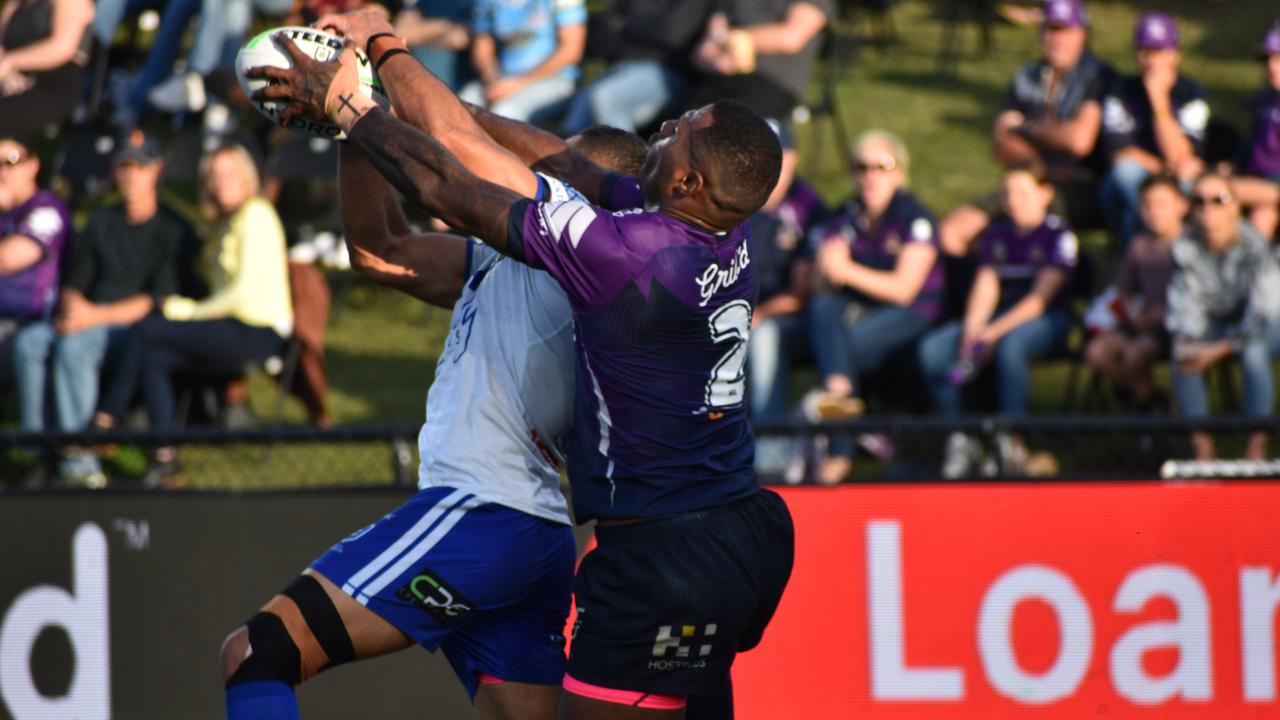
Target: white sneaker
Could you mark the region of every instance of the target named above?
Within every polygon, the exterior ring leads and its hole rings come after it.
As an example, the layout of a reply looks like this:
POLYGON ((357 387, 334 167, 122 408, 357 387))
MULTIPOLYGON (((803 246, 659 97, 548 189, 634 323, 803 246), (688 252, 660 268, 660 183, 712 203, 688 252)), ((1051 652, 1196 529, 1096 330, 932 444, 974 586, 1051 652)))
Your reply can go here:
POLYGON ((1005 476, 1021 476, 1026 474, 1026 465, 1028 457, 1026 446, 1019 440, 1008 433, 998 433, 995 438, 997 451, 999 455, 1000 473, 1005 476))
POLYGON ((197 112, 204 109, 206 102, 206 97, 203 78, 197 73, 189 71, 184 73, 176 74, 151 89, 148 93, 148 102, 157 109, 168 112, 197 112))
POLYGON ((948 436, 941 473, 945 479, 952 480, 959 479, 969 475, 977 464, 981 462, 983 458, 982 448, 976 440, 962 433, 956 432, 948 436))

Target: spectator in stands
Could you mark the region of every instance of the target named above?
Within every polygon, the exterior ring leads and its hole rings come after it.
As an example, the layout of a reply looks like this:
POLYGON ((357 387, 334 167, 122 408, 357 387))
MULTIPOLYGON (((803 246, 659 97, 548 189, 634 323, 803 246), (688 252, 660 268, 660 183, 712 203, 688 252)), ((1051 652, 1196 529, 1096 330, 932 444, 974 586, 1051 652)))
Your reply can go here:
POLYGON ((765 118, 787 120, 794 109, 802 103, 809 84, 813 62, 822 44, 822 31, 834 14, 832 0, 725 0, 721 10, 711 15, 703 38, 694 52, 694 66, 698 70, 687 106, 699 106, 723 97, 740 100, 765 118))
POLYGON ((0 136, 0 382, 8 383, 13 377, 14 370, 12 360, 15 337, 25 325, 50 318, 55 302, 61 258, 67 244, 71 226, 68 210, 59 198, 49 191, 40 189, 37 184, 40 162, 28 143, 12 137, 0 136))
MULTIPOLYGON (((176 211, 158 201, 157 183, 164 166, 161 144, 138 129, 123 137, 111 161, 122 202, 96 210, 68 252, 57 317, 31 323, 18 332, 15 356, 24 430, 39 431, 45 428, 46 366, 52 354, 54 408, 58 428, 69 433, 87 428, 97 402, 100 372, 112 350, 118 351, 131 325, 149 314, 158 300, 179 292, 180 260, 190 255, 187 249, 196 241, 192 228, 176 211)), ((63 461, 60 473, 64 482, 99 488, 106 482, 94 454, 71 449, 63 461)))
MULTIPOLYGON (((1068 293, 1064 291, 1077 263, 1078 239, 1060 218, 1048 212, 1055 192, 1041 165, 1030 163, 1012 165, 1003 175, 1004 217, 987 228, 980 241, 980 266, 962 320, 952 322, 930 333, 919 346, 920 365, 939 411, 946 417, 958 417, 962 410, 962 389, 985 364, 992 362, 996 375, 999 413, 1008 416, 1024 416, 1029 409, 1030 362, 1065 346, 1069 325, 1068 293)), ((981 458, 981 450, 975 439, 956 432, 948 440, 942 473, 951 480, 969 474, 981 458)), ((1003 468, 1016 473, 1034 471, 1027 466, 1030 456, 1018 437, 1002 437, 999 449, 1003 468)))
POLYGON ((406 41, 412 54, 429 70, 455 91, 471 79, 470 64, 465 52, 470 44, 469 26, 472 13, 473 0, 410 0, 394 19, 395 33, 406 41))
POLYGON ((1165 325, 1167 293, 1173 269, 1172 245, 1183 233, 1188 204, 1175 178, 1162 174, 1148 177, 1141 187, 1141 212, 1146 231, 1135 235, 1118 270, 1114 284, 1115 297, 1112 302, 1117 326, 1094 337, 1086 346, 1085 359, 1090 368, 1143 410, 1168 410, 1153 404, 1154 388, 1152 372, 1155 363, 1168 356, 1169 338, 1165 325))
MULTIPOLYGON (((993 154, 1002 165, 1035 160, 1045 165, 1066 220, 1075 228, 1099 224, 1097 148, 1102 121, 1102 104, 1115 78, 1114 69, 1087 49, 1090 20, 1081 0, 1045 0, 1040 37, 1043 57, 1018 69, 1006 91, 1004 103, 992 129, 993 154)), ((951 255, 966 255, 979 234, 1000 211, 1000 193, 996 192, 971 204, 963 205, 944 216, 940 229, 943 246, 951 255)))
MULTIPOLYGON (((816 230, 825 218, 826 209, 821 199, 811 186, 796 176, 797 157, 790 129, 780 125, 780 138, 783 149, 782 167, 777 185, 761 209, 748 220, 750 258, 758 279, 758 296, 752 318, 748 365, 752 418, 758 422, 777 422, 786 419, 789 393, 788 382, 794 364, 808 354, 809 336, 805 313, 812 282, 812 254, 808 240, 810 232, 816 230)), ((779 472, 786 460, 784 447, 774 438, 761 438, 757 443, 757 466, 768 472, 779 472)))
MULTIPOLYGON (((172 429, 175 409, 173 375, 181 371, 222 371, 234 374, 243 370, 245 363, 262 361, 279 353, 292 330, 293 318, 288 281, 284 233, 276 212, 259 194, 258 173, 250 153, 241 144, 220 145, 202 159, 200 171, 206 213, 215 224, 214 240, 206 249, 205 259, 211 293, 204 301, 171 295, 162 302, 163 317, 149 316, 132 327, 94 421, 101 429, 119 425, 136 393, 140 393, 153 430, 161 432, 172 429)), ((146 480, 151 485, 163 484, 178 471, 174 448, 158 448, 146 480)))
POLYGON ((1273 239, 1280 221, 1280 24, 1269 31, 1259 49, 1259 54, 1266 68, 1266 84, 1254 103, 1254 124, 1243 175, 1232 179, 1232 191, 1247 210, 1250 221, 1265 239, 1273 239))
POLYGON ((1136 230, 1139 219, 1139 187, 1148 175, 1164 172, 1175 175, 1185 187, 1205 168, 1201 158, 1210 111, 1202 89, 1197 83, 1179 73, 1181 57, 1178 29, 1170 16, 1152 11, 1141 16, 1136 24, 1134 42, 1141 74, 1120 79, 1106 99, 1103 109, 1103 141, 1113 163, 1101 189, 1101 199, 1111 233, 1126 245, 1136 230))
POLYGON ((92 35, 87 29, 94 16, 94 8, 91 0, 10 0, 0 5, 0 134, 31 138, 68 118, 80 98, 92 35))
MULTIPOLYGON (((817 401, 817 416, 828 419, 848 417, 862 412, 856 379, 884 370, 893 359, 908 353, 942 315, 943 272, 940 264, 934 216, 906 189, 909 165, 908 151, 898 136, 882 131, 869 131, 856 139, 850 160, 856 192, 827 224, 817 251, 817 266, 824 291, 813 297, 810 310, 811 338, 824 393, 817 401)), ((851 448, 838 448, 818 472, 818 480, 828 483, 840 482, 851 469, 851 448)))
POLYGON ((590 38, 591 47, 598 47, 610 65, 604 72, 574 95, 563 123, 565 132, 574 133, 595 122, 633 131, 646 127, 680 100, 686 86, 692 50, 708 20, 712 7, 712 0, 612 0, 597 31, 602 37, 590 38))
MULTIPOLYGON (((1270 365, 1269 344, 1280 323, 1280 268, 1267 243, 1252 226, 1240 218, 1240 207, 1225 175, 1210 171, 1195 181, 1191 197, 1193 223, 1191 230, 1173 245, 1174 272, 1168 294, 1167 326, 1173 342, 1172 384, 1179 409, 1183 417, 1200 418, 1208 416, 1209 406, 1203 374, 1209 368, 1229 358, 1238 357, 1244 378, 1243 399, 1244 413, 1252 417, 1269 417, 1273 409, 1274 389, 1270 365)), ((1214 441, 1208 433, 1198 432, 1191 438, 1196 459, 1212 459, 1215 455, 1214 441)), ((1258 460, 1266 458, 1266 434, 1260 432, 1250 436, 1245 452, 1246 459, 1258 460)))
POLYGON ((458 95, 466 101, 486 107, 496 114, 518 120, 536 122, 544 120, 564 101, 572 95, 585 49, 587 12, 583 0, 476 0, 473 12, 471 60, 479 81, 468 84, 458 95))

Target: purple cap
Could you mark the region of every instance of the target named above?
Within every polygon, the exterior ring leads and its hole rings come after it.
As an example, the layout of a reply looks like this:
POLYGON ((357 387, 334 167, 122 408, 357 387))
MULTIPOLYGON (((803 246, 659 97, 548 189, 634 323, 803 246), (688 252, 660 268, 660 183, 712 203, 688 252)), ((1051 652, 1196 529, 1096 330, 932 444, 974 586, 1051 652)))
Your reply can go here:
POLYGON ((1259 48, 1259 54, 1263 57, 1278 54, 1280 54, 1280 24, 1270 30, 1264 38, 1259 48))
POLYGON ((1084 7, 1082 0, 1045 0, 1043 7, 1044 22, 1045 26, 1070 28, 1087 27, 1089 23, 1089 16, 1084 7))
POLYGON ((1142 15, 1136 24, 1134 36, 1135 50, 1161 50, 1178 48, 1180 39, 1176 24, 1172 17, 1163 13, 1151 12, 1142 15))

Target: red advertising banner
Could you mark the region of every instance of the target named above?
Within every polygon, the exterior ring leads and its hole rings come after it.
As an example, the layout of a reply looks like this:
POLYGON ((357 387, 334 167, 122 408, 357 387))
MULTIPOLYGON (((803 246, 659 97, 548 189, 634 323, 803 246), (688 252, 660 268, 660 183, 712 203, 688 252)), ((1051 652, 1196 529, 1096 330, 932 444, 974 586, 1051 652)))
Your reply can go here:
POLYGON ((1154 483, 901 485, 782 489, 798 528, 796 567, 785 598, 760 648, 739 658, 733 673, 739 719, 746 720, 785 718, 907 720, 1131 718, 1263 720, 1279 718, 1277 611, 1280 606, 1280 482, 1173 484, 1154 483))

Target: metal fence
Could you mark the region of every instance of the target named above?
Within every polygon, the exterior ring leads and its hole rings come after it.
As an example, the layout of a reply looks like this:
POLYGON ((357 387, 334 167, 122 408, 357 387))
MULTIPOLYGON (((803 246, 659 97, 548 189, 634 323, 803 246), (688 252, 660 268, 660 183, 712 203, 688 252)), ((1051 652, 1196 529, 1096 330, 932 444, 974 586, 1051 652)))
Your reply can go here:
MULTIPOLYGON (((815 469, 827 455, 852 447, 853 469, 849 482, 938 480, 946 446, 953 433, 970 437, 982 455, 968 478, 1132 479, 1174 476, 1280 475, 1277 465, 1233 463, 1206 466, 1186 463, 1191 457, 1190 436, 1195 430, 1212 433, 1221 458, 1240 457, 1247 435, 1260 431, 1274 436, 1280 428, 1278 420, 1221 416, 1197 421, 1162 417, 1109 415, 1022 418, 976 417, 952 419, 912 416, 870 416, 843 423, 757 425, 758 459, 763 481, 770 483, 814 483, 815 469), (1024 465, 1011 464, 1001 445, 1016 436, 1041 461, 1031 473, 1024 465)), ((65 434, 0 431, 0 478, 6 491, 58 486, 56 482, 28 482, 37 463, 50 466, 45 478, 56 475, 51 466, 65 448, 95 448, 114 488, 138 488, 152 448, 171 445, 179 449, 180 487, 203 490, 256 490, 383 485, 412 485, 417 482, 417 425, 377 425, 319 429, 304 427, 236 431, 208 428, 191 429, 165 434, 131 431, 65 434)))

